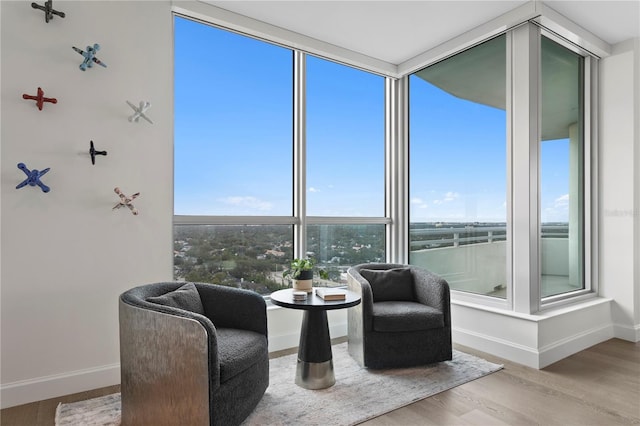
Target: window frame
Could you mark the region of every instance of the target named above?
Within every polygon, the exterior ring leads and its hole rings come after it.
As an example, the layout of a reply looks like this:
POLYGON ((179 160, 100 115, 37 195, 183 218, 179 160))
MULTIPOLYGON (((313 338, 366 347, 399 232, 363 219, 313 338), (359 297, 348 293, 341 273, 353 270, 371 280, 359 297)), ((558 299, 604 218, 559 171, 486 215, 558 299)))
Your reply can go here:
MULTIPOLYGON (((512 55, 514 51, 512 31, 524 26, 538 26, 537 31, 582 55, 584 59, 584 152, 585 158, 584 195, 585 199, 584 256, 585 289, 567 294, 541 299, 539 295, 539 279, 530 280, 532 269, 528 256, 526 273, 528 285, 524 293, 514 291, 514 281, 518 279, 514 265, 521 263, 522 256, 511 248, 507 253, 507 300, 503 302, 481 295, 452 291, 452 302, 509 311, 521 314, 530 314, 594 297, 598 292, 598 140, 597 104, 598 100, 598 59, 610 53, 610 46, 543 5, 538 9, 526 5, 507 15, 501 16, 398 65, 388 64, 360 54, 210 6, 196 3, 187 7, 172 5, 172 14, 293 50, 296 56, 310 54, 385 77, 385 217, 363 218, 319 217, 307 217, 303 209, 294 210, 294 216, 174 216, 173 225, 206 225, 285 224, 294 226, 295 257, 305 252, 306 238, 304 224, 339 224, 384 223, 386 228, 386 262, 406 263, 409 257, 408 138, 408 75, 502 33, 507 33, 507 67, 513 67, 512 55), (524 298, 525 303, 513 303, 524 298)), ((512 135, 516 130, 510 115, 513 111, 511 90, 519 86, 507 71, 507 135, 507 157, 514 157, 512 135)), ((508 160, 507 203, 507 238, 512 241, 514 210, 512 196, 517 189, 513 182, 514 166, 508 160)), ((297 128, 294 152, 304 137, 304 129, 297 128)), ((298 200, 305 200, 305 184, 295 189, 298 200)), ((536 212, 539 202, 536 195, 526 207, 536 212)), ((537 245, 532 254, 537 260, 539 253, 537 245)), ((304 173, 304 162, 298 160, 303 167, 294 173, 304 173)), ((295 155, 304 157, 304 146, 295 155)), ((527 223, 527 229, 538 229, 527 223)), ((296 109, 305 107, 303 102, 296 109)), ((540 221, 536 214, 536 225, 540 221)))
MULTIPOLYGON (((388 172, 390 165, 391 142, 386 120, 389 113, 390 104, 388 91, 391 78, 383 74, 336 60, 322 57, 299 48, 235 29, 201 18, 193 17, 183 11, 179 13, 174 11, 172 19, 178 17, 267 43, 291 50, 293 57, 293 68, 292 72, 293 82, 293 156, 292 160, 293 186, 292 216, 194 215, 173 215, 173 227, 187 225, 291 225, 293 229, 293 257, 304 258, 307 251, 307 225, 358 225, 379 224, 385 226, 385 234, 388 238, 390 233, 389 228, 393 222, 388 205, 389 196, 387 192, 392 185, 389 181, 393 177, 388 172), (380 191, 384 191, 384 217, 306 216, 307 187, 306 180, 306 58, 309 54, 321 59, 330 61, 384 78, 384 114, 385 118, 384 129, 384 182, 380 191)), ((385 249, 386 261, 390 260, 390 239, 385 237, 385 249)), ((266 300, 270 296, 265 295, 266 300)))
POLYGON ((597 205, 595 201, 597 194, 597 183, 596 179, 597 163, 597 117, 595 113, 597 109, 598 77, 597 79, 598 58, 587 50, 568 41, 563 37, 539 24, 535 23, 539 28, 539 38, 545 37, 582 57, 582 81, 581 94, 582 98, 583 142, 584 157, 583 161, 584 173, 583 177, 584 219, 583 236, 584 240, 583 259, 584 288, 569 292, 546 297, 540 297, 538 310, 542 311, 589 298, 596 294, 598 290, 595 256, 597 230, 597 205))
MULTIPOLYGON (((568 41, 560 35, 545 28, 535 21, 528 21, 503 31, 507 36, 507 195, 507 300, 452 289, 452 301, 474 304, 526 314, 531 314, 594 297, 597 293, 596 237, 597 233, 597 139, 596 95, 597 91, 597 57, 590 52, 568 41), (584 123, 584 289, 547 297, 541 297, 540 206, 540 184, 539 155, 541 106, 540 61, 540 42, 542 35, 583 57, 583 84, 582 88, 584 123), (513 220, 519 217, 518 224, 513 220)), ((493 32, 481 39, 477 39, 458 49, 453 49, 418 67, 414 66, 404 79, 413 73, 473 47, 500 34, 493 32)), ((404 234, 405 256, 399 262, 408 262, 410 249, 408 230, 404 234)), ((407 174, 405 199, 408 206, 408 178, 407 174)), ((408 135, 405 135, 404 144, 408 151, 408 135)), ((408 115, 405 113, 404 122, 408 130, 408 115)), ((407 208, 404 219, 409 221, 407 208)))

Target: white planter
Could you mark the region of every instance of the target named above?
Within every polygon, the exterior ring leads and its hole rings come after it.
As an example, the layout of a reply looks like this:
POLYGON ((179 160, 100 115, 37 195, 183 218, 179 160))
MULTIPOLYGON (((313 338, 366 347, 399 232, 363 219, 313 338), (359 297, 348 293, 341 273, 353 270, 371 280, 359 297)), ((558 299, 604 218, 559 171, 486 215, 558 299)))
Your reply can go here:
POLYGON ((298 280, 294 279, 293 282, 293 290, 296 291, 304 291, 308 293, 312 293, 312 279, 298 280))

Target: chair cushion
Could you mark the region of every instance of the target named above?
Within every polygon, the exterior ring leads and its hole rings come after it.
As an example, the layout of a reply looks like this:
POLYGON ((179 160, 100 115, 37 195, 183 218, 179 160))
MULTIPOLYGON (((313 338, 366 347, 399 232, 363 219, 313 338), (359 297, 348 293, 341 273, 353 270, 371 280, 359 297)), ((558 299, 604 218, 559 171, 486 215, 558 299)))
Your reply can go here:
POLYGON ((228 328, 216 328, 218 351, 220 370, 220 383, 223 383, 241 373, 262 359, 263 354, 268 353, 266 336, 252 331, 228 328))
POLYGON ((407 268, 393 268, 395 269, 379 270, 363 269, 359 272, 369 283, 372 290, 374 302, 385 301, 415 301, 413 278, 411 270, 407 268))
POLYGON ((373 330, 379 332, 394 332, 415 331, 439 328, 444 328, 444 317, 443 313, 432 307, 415 302, 409 302, 405 301, 401 302, 379 302, 373 304, 373 330))
POLYGON ((153 297, 148 297, 147 300, 149 302, 181 309, 192 312, 204 315, 204 309, 198 292, 194 283, 187 283, 186 284, 173 291, 164 294, 164 295, 153 297))

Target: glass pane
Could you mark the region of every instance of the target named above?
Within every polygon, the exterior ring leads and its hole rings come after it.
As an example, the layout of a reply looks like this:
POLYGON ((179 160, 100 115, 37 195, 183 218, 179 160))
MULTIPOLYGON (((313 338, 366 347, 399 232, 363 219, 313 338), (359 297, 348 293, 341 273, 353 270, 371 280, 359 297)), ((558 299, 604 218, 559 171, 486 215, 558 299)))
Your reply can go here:
POLYGON ((311 56, 307 56, 306 108, 307 152, 307 214, 313 216, 384 217, 384 78, 359 70, 311 56))
POLYGON ((175 117, 174 138, 175 154, 174 187, 174 213, 178 215, 292 215, 293 101, 292 54, 290 50, 200 23, 175 17, 175 96, 174 113, 175 117))
POLYGON ((582 134, 582 113, 581 74, 582 60, 580 56, 543 36, 541 48, 542 132, 540 150, 540 202, 541 232, 540 236, 541 254, 541 295, 545 297, 564 293, 584 288, 583 270, 584 224, 584 154, 582 134))
POLYGON ((346 272, 349 267, 363 263, 377 263, 384 262, 386 258, 385 247, 385 224, 354 225, 307 225, 307 256, 316 259, 318 265, 329 274, 329 282, 320 279, 315 285, 324 285, 329 286, 346 285, 346 272))
POLYGON ((502 298, 506 298, 506 198, 507 166, 506 149, 506 49, 505 36, 500 36, 415 73, 410 76, 409 104, 410 172, 410 263, 424 267, 444 277, 453 289, 502 298))
POLYGON ((289 283, 282 278, 282 273, 289 265, 293 257, 293 230, 291 225, 174 225, 174 280, 181 281, 205 282, 252 290, 267 295, 274 291, 288 287, 289 283))

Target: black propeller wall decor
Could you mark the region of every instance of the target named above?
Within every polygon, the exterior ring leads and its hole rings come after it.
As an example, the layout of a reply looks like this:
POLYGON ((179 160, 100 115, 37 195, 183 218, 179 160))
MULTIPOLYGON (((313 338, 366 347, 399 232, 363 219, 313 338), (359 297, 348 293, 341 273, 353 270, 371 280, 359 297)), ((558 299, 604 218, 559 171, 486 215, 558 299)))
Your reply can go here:
POLYGON ((91 158, 92 164, 95 165, 95 161, 96 155, 102 155, 106 156, 107 155, 107 151, 99 151, 95 149, 93 141, 90 141, 90 147, 89 151, 91 158))

